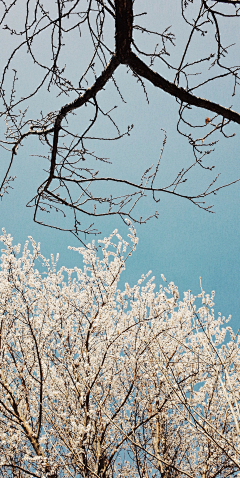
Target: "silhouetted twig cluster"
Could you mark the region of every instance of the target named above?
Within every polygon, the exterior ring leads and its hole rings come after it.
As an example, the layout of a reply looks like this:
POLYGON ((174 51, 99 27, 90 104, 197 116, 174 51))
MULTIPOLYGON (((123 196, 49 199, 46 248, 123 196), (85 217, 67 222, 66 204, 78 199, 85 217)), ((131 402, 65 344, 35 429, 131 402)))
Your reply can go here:
POLYGON ((212 213, 212 206, 206 203, 206 198, 230 184, 215 186, 218 175, 202 190, 189 194, 181 185, 187 181, 189 172, 197 168, 211 171, 214 167, 205 162, 206 157, 213 149, 217 141, 215 133, 220 133, 225 137, 233 136, 226 128, 231 121, 240 124, 240 114, 227 107, 195 95, 195 90, 224 78, 232 79, 232 95, 236 94, 239 83, 239 65, 228 65, 227 56, 232 45, 225 45, 222 40, 220 22, 239 19, 240 9, 238 1, 189 0, 181 1, 181 14, 190 32, 178 65, 171 61, 170 49, 177 45, 175 36, 168 25, 163 31, 154 31, 144 26, 145 12, 137 13, 137 1, 133 6, 133 0, 101 0, 81 1, 59 0, 50 5, 48 1, 27 0, 24 13, 19 1, 1 2, 2 15, 0 24, 16 42, 3 69, 0 90, 3 107, 1 113, 6 125, 5 137, 0 144, 5 150, 10 151, 10 160, 0 184, 1 199, 11 186, 13 178, 9 174, 19 147, 27 137, 36 136, 48 152, 42 157, 50 163, 45 179, 27 205, 34 208, 34 222, 72 232, 78 237, 84 234, 98 234, 94 222, 98 217, 117 216, 138 223, 144 223, 153 216, 157 217, 157 210, 146 217, 141 217, 136 206, 146 194, 151 194, 154 202, 158 202, 162 192, 184 198, 200 208, 212 213), (116 141, 131 133, 132 125, 122 132, 115 121, 112 113, 115 107, 106 112, 98 98, 98 92, 103 92, 107 81, 112 80, 119 94, 120 99, 125 102, 114 74, 120 65, 125 65, 141 85, 148 101, 146 80, 175 98, 179 104, 179 119, 177 125, 178 132, 187 138, 193 150, 193 163, 185 168, 181 168, 177 175, 166 185, 159 185, 160 162, 166 141, 166 133, 164 132, 163 146, 156 166, 148 167, 139 179, 132 181, 127 177, 115 177, 110 174, 101 173, 101 163, 110 163, 108 158, 101 157, 89 147, 89 140, 116 141), (30 81, 26 94, 21 96, 18 89, 18 73, 13 64, 20 51, 26 52, 41 73, 39 83, 33 87, 30 81), (45 89, 60 98, 67 97, 70 101, 57 111, 51 111, 33 119, 28 107, 40 91, 45 89), (89 62, 78 81, 69 72, 68 64, 63 64, 64 47, 71 48, 73 41, 76 54, 76 63, 80 61, 78 55, 78 45, 85 44, 89 50, 89 62), (202 38, 209 34, 213 36, 216 49, 203 57, 191 59, 189 53, 194 37, 202 38), (76 111, 84 106, 90 107, 92 115, 84 130, 76 131, 76 111), (107 119, 116 130, 116 135, 96 137, 95 125, 107 119), (207 110, 205 122, 195 125, 188 117, 193 106, 207 110), (138 41, 139 34, 158 39, 152 51, 143 51, 138 41), (65 227, 54 215, 54 223, 45 219, 47 212, 61 212, 63 217, 72 217, 72 222, 65 227), (161 66, 168 69, 171 81, 160 74, 161 66), (107 38, 115 26, 114 48, 107 38), (11 26, 18 11, 20 16, 17 29, 11 26), (46 40, 51 47, 51 53, 39 45, 46 40), (83 216, 88 216, 91 220, 87 227, 83 226, 83 216), (92 169, 93 160, 99 165, 92 169), (197 79, 201 72, 202 80, 197 79))

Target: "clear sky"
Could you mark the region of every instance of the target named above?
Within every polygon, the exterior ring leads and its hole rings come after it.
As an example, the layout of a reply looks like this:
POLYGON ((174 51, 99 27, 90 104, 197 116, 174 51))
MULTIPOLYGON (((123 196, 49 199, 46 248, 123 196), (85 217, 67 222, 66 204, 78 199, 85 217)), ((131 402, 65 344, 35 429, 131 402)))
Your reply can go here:
MULTIPOLYGON (((239 307, 240 279, 239 275, 240 255, 239 247, 240 229, 239 213, 240 183, 222 190, 217 195, 209 199, 209 204, 214 203, 215 214, 209 214, 184 200, 168 195, 161 195, 161 201, 156 205, 147 197, 142 208, 143 216, 157 208, 159 212, 159 219, 153 219, 145 225, 136 227, 139 240, 137 251, 129 260, 122 280, 134 284, 141 275, 151 269, 158 285, 162 272, 169 281, 174 281, 181 291, 191 289, 194 294, 200 293, 199 276, 201 276, 204 290, 208 292, 216 291, 216 312, 221 311, 223 315, 233 315, 232 325, 235 330, 239 327, 239 307)), ((149 98, 149 104, 146 102, 144 92, 131 74, 126 74, 127 67, 121 66, 115 76, 119 84, 126 103, 119 102, 116 91, 112 83, 108 83, 104 92, 100 93, 102 104, 105 108, 113 106, 117 101, 116 120, 124 128, 134 123, 132 134, 118 142, 102 142, 96 146, 98 154, 109 157, 113 163, 108 173, 113 176, 123 175, 139 179, 147 166, 157 163, 164 136, 161 127, 167 131, 167 142, 162 158, 159 182, 163 185, 166 178, 171 177, 171 172, 177 171, 191 160, 192 153, 187 141, 177 134, 176 127, 178 106, 175 100, 162 91, 154 89, 152 85, 145 83, 149 98)), ((60 253, 60 263, 70 267, 80 264, 80 256, 67 249, 67 245, 78 246, 77 241, 69 234, 59 232, 39 226, 32 221, 33 210, 25 207, 26 203, 34 194, 37 186, 46 176, 42 169, 46 164, 42 159, 30 155, 41 154, 41 148, 36 140, 31 139, 24 142, 17 155, 11 174, 17 176, 14 186, 14 190, 4 197, 0 205, 0 226, 5 228, 14 238, 14 242, 23 244, 30 234, 41 245, 42 253, 48 257, 52 254, 60 253)), ((215 170, 209 181, 220 171, 219 185, 240 177, 239 164, 240 130, 238 125, 232 125, 231 132, 237 133, 231 140, 220 137, 214 152, 209 158, 209 164, 215 164, 215 170)), ((179 6, 176 10, 175 25, 171 18, 172 10, 166 8, 164 2, 153 0, 150 15, 153 29, 157 27, 159 21, 165 27, 173 24, 180 49, 184 41, 184 33, 177 21, 180 10, 180 2, 174 2, 179 6)), ((77 76, 76 57, 82 69, 88 58, 88 45, 83 43, 81 53, 73 47, 65 53, 69 71, 77 76)), ((39 95, 32 106, 32 112, 41 110, 45 112, 56 109, 61 106, 62 98, 56 100, 54 96, 45 93, 39 95)), ((16 62, 23 74, 19 76, 24 90, 37 81, 38 70, 31 70, 23 54, 16 62)), ((221 84, 202 89, 201 95, 230 107, 225 101, 225 84, 221 84)), ((102 238, 117 228, 123 236, 127 236, 128 230, 120 220, 107 220, 101 223, 102 238)), ((9 154, 1 149, 0 173, 2 177, 9 160, 9 154)), ((5 63, 12 44, 6 43, 6 48, 1 53, 1 66, 5 63)), ((203 122, 207 112, 194 109, 193 118, 203 122)), ((192 180, 192 189, 201 187, 202 177, 195 176, 192 180)), ((84 123, 83 111, 78 110, 76 120, 81 128, 84 123)), ((237 97, 231 100, 235 110, 240 111, 240 103, 237 97)), ((100 123, 95 131, 100 134, 106 126, 100 123)), ((228 34, 229 29, 234 30, 234 24, 229 24, 224 33, 228 34)), ((1 119, 0 128, 1 136, 4 132, 4 123, 1 119)), ((140 12, 143 1, 137 1, 136 4, 140 12)), ((43 45, 39 45, 39 49, 44 53, 43 45)), ((198 45, 197 39, 194 45, 197 51, 198 45)))

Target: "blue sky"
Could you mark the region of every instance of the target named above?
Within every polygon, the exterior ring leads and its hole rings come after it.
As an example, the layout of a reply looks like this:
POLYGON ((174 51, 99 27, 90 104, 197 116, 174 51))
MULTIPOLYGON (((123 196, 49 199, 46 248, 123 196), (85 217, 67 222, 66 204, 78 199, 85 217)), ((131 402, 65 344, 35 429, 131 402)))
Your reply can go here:
MULTIPOLYGON (((122 279, 122 285, 126 280, 131 284, 135 283, 141 275, 151 269, 158 285, 162 272, 169 281, 174 281, 182 292, 189 289, 195 294, 200 293, 199 276, 202 277, 203 289, 208 292, 216 291, 215 312, 221 311, 223 315, 232 315, 232 327, 237 330, 239 322, 239 296, 240 288, 239 267, 240 263, 239 244, 240 229, 239 212, 240 184, 238 183, 221 191, 209 200, 209 204, 214 203, 215 214, 210 214, 198 208, 185 200, 168 195, 161 195, 161 202, 155 206, 149 198, 145 200, 141 209, 143 216, 152 210, 158 209, 159 219, 153 219, 145 225, 136 227, 139 240, 137 251, 129 260, 122 279)), ((163 182, 191 160, 192 153, 187 141, 177 134, 176 127, 178 106, 174 98, 146 83, 149 100, 148 105, 143 91, 130 74, 126 74, 127 67, 121 66, 115 76, 127 105, 121 102, 112 83, 108 83, 104 92, 100 93, 99 98, 105 108, 112 107, 117 101, 116 120, 123 129, 133 122, 134 126, 131 136, 117 142, 101 142, 91 147, 104 156, 110 158, 113 164, 109 174, 115 177, 119 173, 138 180, 146 167, 157 162, 164 137, 161 127, 167 131, 167 143, 162 157, 159 183, 163 182)), ((78 246, 77 241, 70 235, 39 226, 32 221, 33 210, 24 206, 34 194, 36 188, 46 175, 41 169, 47 165, 42 159, 30 155, 41 154, 42 150, 36 140, 30 139, 24 142, 16 157, 11 174, 17 176, 14 186, 14 190, 4 197, 0 205, 0 226, 5 228, 14 238, 14 242, 23 244, 29 234, 41 245, 42 253, 48 257, 52 254, 60 253, 60 263, 70 267, 81 264, 79 255, 67 249, 67 245, 78 246)), ((220 171, 219 185, 240 177, 239 164, 240 130, 238 125, 232 125, 231 132, 237 133, 233 139, 225 139, 221 137, 208 161, 216 166, 213 175, 205 179, 197 173, 192 180, 192 189, 201 187, 203 181, 208 182, 220 171)), ((226 85, 221 84, 203 89, 198 94, 230 107, 226 101, 232 101, 235 110, 240 111, 240 100, 226 98, 226 85)), ((57 109, 61 104, 62 99, 56 99, 53 94, 39 94, 31 107, 32 114, 41 109, 46 112, 57 109)), ((38 72, 31 69, 23 55, 17 62, 22 74, 20 79, 23 89, 37 81, 38 72)), ((107 235, 116 227, 123 236, 127 236, 127 229, 120 220, 107 219, 99 225, 102 232, 101 238, 107 235)), ((75 66, 73 56, 80 53, 73 48, 67 51, 68 67, 73 76, 80 74, 75 66)), ((159 2, 155 1, 150 15, 153 27, 157 27, 159 8, 159 2)), ((9 159, 9 154, 2 149, 1 154, 0 170, 1 178, 9 159)), ((207 112, 194 109, 192 113, 194 119, 204 122, 207 112)), ((161 21, 166 26, 170 25, 169 9, 162 9, 161 21)), ((78 127, 84 127, 85 112, 78 110, 76 120, 78 127)), ((184 40, 181 26, 176 23, 175 31, 180 47, 184 40)), ((83 44, 80 56, 83 67, 88 57, 87 45, 83 44)), ((99 135, 109 127, 100 123, 95 130, 99 135)), ((5 61, 11 45, 9 43, 2 55, 1 63, 5 61)), ((230 28, 234 31, 233 23, 224 29, 224 34, 228 34, 230 28)), ((140 11, 145 2, 139 1, 137 5, 140 11)), ((4 123, 0 122, 1 136, 4 132, 4 123)), ((196 40, 195 49, 199 46, 196 40)))

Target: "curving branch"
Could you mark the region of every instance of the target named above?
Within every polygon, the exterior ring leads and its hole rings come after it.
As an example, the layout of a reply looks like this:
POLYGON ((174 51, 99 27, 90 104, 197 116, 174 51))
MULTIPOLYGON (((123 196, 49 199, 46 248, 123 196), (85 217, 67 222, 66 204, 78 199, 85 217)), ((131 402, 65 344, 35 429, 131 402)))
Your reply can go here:
POLYGON ((91 88, 87 89, 85 93, 74 101, 62 107, 55 121, 54 130, 53 128, 54 133, 51 160, 51 165, 49 177, 45 186, 44 187, 45 191, 48 188, 52 180, 55 168, 57 151, 58 144, 59 132, 61 128, 61 123, 63 119, 67 116, 67 114, 78 108, 79 108, 85 104, 91 99, 95 98, 97 93, 102 90, 106 83, 112 76, 114 72, 120 63, 118 58, 115 54, 111 59, 105 70, 102 73, 97 79, 91 88))
POLYGON ((199 97, 193 95, 186 90, 181 88, 162 77, 162 76, 151 69, 139 58, 131 51, 128 58, 128 64, 133 71, 140 76, 145 78, 149 81, 155 86, 161 89, 172 96, 179 99, 181 102, 207 110, 222 116, 227 119, 236 123, 240 124, 240 114, 236 112, 217 103, 212 102, 206 99, 199 97))
MULTIPOLYGON (((206 158, 214 149, 217 133, 227 139, 234 135, 226 133, 226 127, 230 122, 240 124, 240 113, 220 104, 193 94, 200 87, 214 81, 233 81, 232 94, 236 96, 240 82, 240 66, 227 64, 226 59, 231 45, 223 45, 219 19, 240 18, 237 7, 232 14, 232 6, 239 1, 215 0, 199 0, 199 7, 193 20, 188 14, 188 2, 181 2, 182 15, 181 19, 189 30, 188 38, 179 61, 172 61, 169 47, 174 48, 177 38, 168 25, 162 32, 141 24, 141 18, 146 12, 136 12, 133 0, 92 0, 82 12, 77 0, 69 8, 68 1, 57 1, 55 13, 49 13, 47 5, 38 3, 31 13, 31 2, 27 3, 25 24, 17 30, 7 23, 2 28, 20 40, 13 50, 3 70, 0 92, 3 104, 1 116, 5 115, 6 131, 4 140, 0 140, 1 147, 12 153, 0 186, 0 198, 10 190, 13 178, 9 175, 14 166, 14 157, 26 138, 35 136, 49 152, 42 156, 49 162, 47 177, 38 188, 34 197, 27 205, 34 208, 34 221, 47 226, 69 231, 76 235, 98 233, 92 224, 83 227, 80 220, 83 216, 102 217, 114 215, 140 223, 158 215, 156 211, 144 219, 135 213, 139 201, 149 192, 156 203, 156 193, 167 193, 189 200, 198 207, 210 212, 212 207, 205 203, 206 197, 239 180, 234 178, 229 184, 216 187, 215 183, 219 175, 210 178, 209 184, 202 190, 190 195, 181 188, 188 179, 187 174, 195 168, 211 172, 213 168, 204 162, 206 158), (110 174, 98 176, 98 169, 92 169, 92 161, 112 164, 109 160, 89 149, 89 140, 116 140, 130 134, 133 124, 123 134, 112 115, 115 106, 106 112, 101 105, 98 93, 103 92, 108 81, 112 80, 121 101, 125 101, 114 75, 120 65, 126 65, 141 86, 148 102, 148 95, 144 80, 148 81, 155 87, 174 97, 180 104, 177 131, 186 138, 193 150, 194 160, 187 168, 181 168, 168 186, 153 186, 159 172, 161 155, 156 167, 147 167, 139 182, 130 180, 126 177, 112 178, 110 174), (18 72, 14 69, 11 92, 8 99, 5 86, 15 59, 26 45, 33 63, 43 72, 43 79, 23 96, 17 90, 18 72), (76 83, 61 62, 63 48, 69 37, 71 49, 71 35, 79 34, 79 41, 87 29, 89 36, 89 61, 76 83), (56 112, 52 111, 35 119, 29 119, 27 102, 42 91, 48 78, 47 90, 57 92, 58 97, 74 95, 74 99, 65 104, 56 112), (190 48, 198 35, 205 37, 208 29, 212 33, 216 48, 202 57, 188 58, 190 48), (81 133, 71 130, 69 117, 84 105, 94 109, 93 117, 81 133), (108 119, 118 133, 110 137, 100 137, 89 133, 101 118, 108 119), (39 59, 34 43, 49 33, 51 48, 51 59, 39 59), (214 113, 214 117, 207 116, 203 124, 195 125, 187 117, 192 106, 214 113), (100 182, 111 185, 115 183, 131 187, 126 194, 111 189, 99 195, 95 194, 94 185, 100 182), (71 227, 63 225, 60 219, 55 225, 41 218, 52 211, 59 212, 63 219, 70 213, 73 220, 71 227), (152 52, 139 45, 138 38, 139 33, 153 39, 152 52), (115 48, 105 40, 110 26, 115 28, 115 48), (161 65, 167 66, 173 75, 173 82, 161 75, 161 65), (190 127, 192 132, 205 130, 195 139, 192 133, 185 134, 184 126, 190 127), (206 75, 200 82, 195 68, 201 68, 206 75), (217 12, 216 7, 220 3, 230 4, 229 8, 224 6, 217 12), (21 104, 25 105, 23 111, 17 110, 21 104), (73 184, 77 186, 78 196, 75 189, 71 189, 73 184), (149 64, 143 62, 147 57, 149 64), (155 37, 161 45, 155 43, 155 37)), ((17 10, 18 0, 9 7, 5 6, 0 24, 8 20, 10 10, 17 10)))

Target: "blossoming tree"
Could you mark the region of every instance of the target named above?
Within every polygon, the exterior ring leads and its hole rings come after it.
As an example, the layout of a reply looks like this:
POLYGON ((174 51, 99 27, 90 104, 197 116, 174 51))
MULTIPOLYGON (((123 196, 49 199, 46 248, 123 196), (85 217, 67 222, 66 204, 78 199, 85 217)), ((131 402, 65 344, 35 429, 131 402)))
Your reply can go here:
POLYGON ((136 247, 137 241, 134 229, 130 228, 129 244, 115 232, 101 242, 101 259, 94 243, 86 248, 75 249, 82 255, 84 267, 71 269, 61 267, 58 271, 53 256, 51 262, 42 256, 39 246, 31 239, 31 251, 26 243, 21 253, 20 246, 12 246, 12 238, 4 232, 0 239, 3 243, 0 276, 0 461, 1 477, 100 477, 200 477, 236 477, 240 470, 239 417, 239 373, 240 359, 239 339, 227 325, 224 317, 214 315, 213 297, 203 291, 195 298, 189 290, 180 301, 177 286, 163 278, 164 284, 155 292, 154 277, 143 276, 133 288, 126 284, 122 292, 118 287, 120 275, 124 268, 126 260, 136 247))

